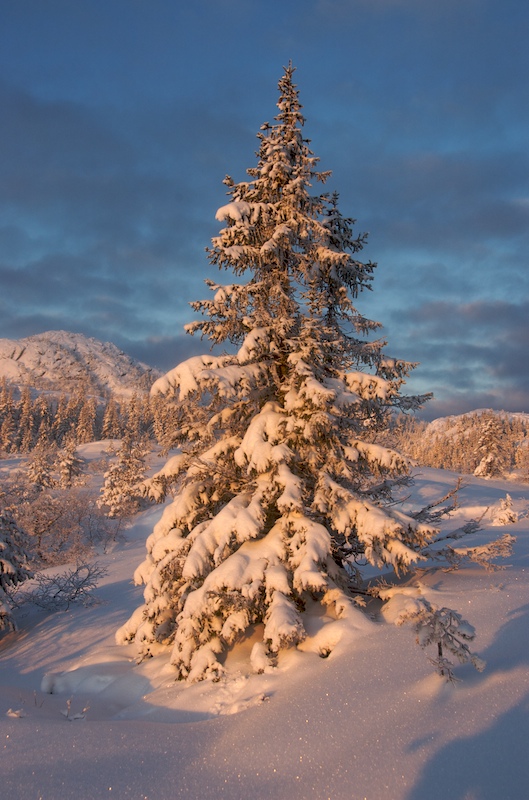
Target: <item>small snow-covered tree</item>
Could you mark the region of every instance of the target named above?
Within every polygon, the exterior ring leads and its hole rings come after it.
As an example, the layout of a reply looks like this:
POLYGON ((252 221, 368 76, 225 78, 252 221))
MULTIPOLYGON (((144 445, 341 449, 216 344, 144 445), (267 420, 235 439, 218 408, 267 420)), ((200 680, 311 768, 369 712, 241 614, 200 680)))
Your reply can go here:
POLYGON ((526 437, 520 441, 515 453, 515 468, 519 471, 521 478, 525 481, 527 481, 529 477, 529 439, 526 437))
POLYGON ((25 479, 23 473, 17 473, 0 483, 0 503, 1 513, 9 515, 26 536, 28 558, 31 566, 36 569, 70 562, 86 558, 94 548, 105 549, 119 538, 119 526, 109 519, 96 505, 97 496, 89 487, 73 486, 62 488, 57 484, 52 488, 38 487, 25 479))
POLYGON ((142 484, 145 478, 146 465, 145 458, 148 451, 142 442, 134 441, 131 436, 126 434, 117 453, 117 459, 109 468, 104 477, 104 482, 98 502, 99 507, 106 510, 109 517, 113 518, 131 515, 139 510, 142 493, 142 484))
POLYGON ((173 410, 162 394, 157 394, 152 397, 151 405, 153 416, 153 433, 156 440, 162 447, 161 454, 166 454, 175 440, 176 434, 173 410))
POLYGON ((13 453, 16 449, 17 427, 16 425, 14 407, 11 407, 6 413, 0 427, 0 450, 1 450, 7 453, 13 453))
POLYGON ((39 490, 55 486, 55 480, 54 473, 57 455, 57 449, 56 445, 42 443, 38 443, 27 462, 26 474, 28 481, 32 484, 39 490))
POLYGON ((504 472, 508 463, 508 459, 504 439, 504 432, 502 420, 497 417, 493 413, 485 415, 481 423, 481 430, 476 450, 476 454, 480 459, 479 463, 474 471, 475 477, 490 478, 501 476, 504 472))
POLYGON ((316 170, 317 160, 302 133, 303 116, 290 65, 279 83, 280 98, 275 123, 262 126, 257 166, 248 170, 249 179, 238 184, 226 177, 230 201, 216 213, 223 227, 208 253, 212 263, 248 280, 221 285, 207 280, 213 298, 191 304, 204 318, 186 327, 190 333, 199 332, 216 344, 231 342, 236 353, 191 357, 154 384, 152 394, 164 397, 173 414, 173 445, 182 448, 147 485, 151 495, 160 499, 171 485, 176 495, 147 541, 147 559, 136 572, 135 581, 145 583, 145 603, 117 634, 120 642, 135 639, 143 656, 156 652, 161 645, 172 645, 172 661, 180 677, 195 680, 223 672, 217 656, 253 624, 263 624, 262 652, 272 654, 304 639, 303 608, 314 599, 339 614, 353 607, 350 598, 363 580, 355 561, 362 558, 379 568, 388 565, 401 572, 421 558, 420 550, 433 535, 432 527, 407 516, 390 503, 392 479, 408 474, 408 462, 392 449, 373 443, 374 436, 387 425, 391 409, 411 410, 428 398, 403 396, 399 390, 413 365, 384 355, 385 342, 372 336, 380 326, 358 312, 352 301, 370 285, 375 264, 357 260, 367 236, 353 234, 353 221, 341 215, 336 195, 312 194, 312 184, 328 177, 316 170))
MULTIPOLYGON (((76 392, 69 397, 64 412, 64 419, 67 425, 66 430, 71 431, 75 431, 76 434, 78 424, 81 411, 85 402, 85 394, 83 394, 83 389, 80 387, 76 392)), ((90 390, 86 387, 86 393, 90 390)))
POLYGON ((95 398, 91 397, 86 399, 81 408, 76 430, 76 440, 79 444, 92 442, 97 440, 97 406, 95 398))
POLYGON ((421 585, 414 587, 392 587, 379 590, 378 596, 387 601, 383 609, 386 619, 398 625, 410 624, 416 634, 416 641, 421 647, 426 648, 432 645, 436 647, 436 655, 429 658, 439 675, 450 681, 456 680, 453 670, 453 663, 450 659, 450 655, 461 663, 470 662, 479 672, 485 668, 485 662, 470 650, 470 644, 475 638, 475 630, 461 615, 452 609, 434 605, 423 594, 421 585))
POLYGON ((27 537, 17 525, 9 511, 5 510, 0 515, 0 630, 7 629, 14 630, 15 626, 12 616, 9 596, 11 591, 19 584, 32 576, 29 567, 28 543, 27 537))
POLYGON ((36 433, 36 446, 45 447, 53 441, 53 437, 50 406, 44 395, 39 395, 36 399, 34 405, 34 414, 36 433))
POLYGON ((117 439, 122 438, 123 428, 118 405, 115 399, 111 397, 108 402, 104 413, 102 425, 102 439, 117 439))
POLYGON ((519 518, 518 513, 513 508, 512 497, 507 493, 505 497, 500 502, 499 507, 493 515, 493 524, 497 526, 502 526, 512 524, 517 522, 519 518))
POLYGON ((19 409, 19 418, 17 436, 17 442, 18 450, 24 453, 30 452, 33 446, 34 423, 33 404, 30 387, 26 386, 22 390, 19 409))
POLYGON ((73 422, 68 416, 68 401, 65 395, 61 395, 57 404, 54 417, 53 426, 53 432, 54 438, 58 445, 62 445, 65 438, 72 430, 73 422))
POLYGON ((13 393, 11 387, 8 385, 7 380, 4 375, 0 382, 0 426, 3 421, 4 417, 13 409, 13 393))
POLYGON ((62 488, 68 488, 76 483, 80 482, 80 478, 83 468, 83 462, 77 455, 76 445, 74 435, 70 434, 65 436, 62 447, 59 451, 57 457, 57 467, 59 474, 59 486, 62 488))

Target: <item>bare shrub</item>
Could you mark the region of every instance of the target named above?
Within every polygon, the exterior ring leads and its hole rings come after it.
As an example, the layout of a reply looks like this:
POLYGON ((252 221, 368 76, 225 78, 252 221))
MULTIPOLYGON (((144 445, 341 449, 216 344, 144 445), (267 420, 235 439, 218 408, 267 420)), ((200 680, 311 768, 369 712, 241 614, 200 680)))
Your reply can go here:
POLYGON ((5 482, 0 488, 0 504, 11 513, 17 524, 27 532, 30 544, 31 563, 34 568, 52 566, 86 559, 95 547, 105 552, 109 546, 121 537, 121 527, 119 521, 108 519, 96 504, 97 495, 87 487, 74 486, 64 489, 58 487, 47 489, 37 488, 19 475, 13 480, 5 482))
POLYGON ((82 563, 63 572, 50 575, 42 573, 36 575, 33 586, 30 590, 17 592, 13 599, 17 606, 30 603, 48 611, 67 611, 72 604, 80 604, 87 608, 99 602, 94 592, 102 578, 107 574, 108 570, 99 563, 93 563, 82 563))

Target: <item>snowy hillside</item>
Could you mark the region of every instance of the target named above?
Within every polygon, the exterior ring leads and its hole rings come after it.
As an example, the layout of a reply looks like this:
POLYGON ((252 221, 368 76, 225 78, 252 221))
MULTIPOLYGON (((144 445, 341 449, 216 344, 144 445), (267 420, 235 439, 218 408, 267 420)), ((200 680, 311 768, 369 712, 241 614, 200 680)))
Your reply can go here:
POLYGON ((111 393, 125 397, 142 390, 148 391, 151 385, 159 376, 158 372, 126 355, 114 344, 101 342, 83 335, 62 331, 52 331, 17 340, 0 339, 0 379, 4 377, 12 384, 20 386, 28 385, 39 390, 70 393, 80 387, 88 393, 105 396, 111 393))
POLYGON ((424 438, 433 438, 441 436, 448 437, 457 437, 461 435, 462 423, 472 420, 479 422, 480 417, 493 415, 500 420, 516 421, 525 427, 529 427, 529 414, 521 412, 516 413, 490 409, 478 409, 464 414, 441 417, 431 421, 425 428, 423 434, 424 438))
MULTIPOLYGON (((412 643, 412 631, 385 623, 374 600, 362 625, 348 626, 341 621, 322 627, 323 617, 314 613, 306 642, 280 654, 278 666, 258 676, 248 666, 253 637, 236 646, 226 659, 227 675, 220 682, 177 683, 166 654, 135 664, 135 645, 116 646, 113 634, 139 604, 141 589, 132 585, 131 576, 145 555, 145 539, 164 509, 157 505, 137 516, 126 533, 127 541, 98 560, 109 568, 98 592, 101 604, 46 616, 43 611, 19 612, 19 631, 0 638, 0 734, 4 745, 3 790, 12 800, 117 798, 161 800, 281 799, 304 800, 523 800, 529 796, 529 621, 529 486, 470 477, 460 494, 460 506, 442 526, 448 531, 484 514, 481 531, 472 535, 472 544, 485 543, 506 531, 517 537, 513 555, 504 571, 488 572, 473 565, 454 572, 424 571, 418 578, 445 605, 459 610, 478 630, 475 648, 488 664, 481 674, 467 664, 455 668, 460 681, 452 685, 433 673, 424 651, 412 643), (499 528, 498 510, 508 492, 518 521, 499 528), (319 657, 324 648, 332 650, 327 658, 319 657)), ((425 506, 455 484, 456 474, 423 468, 408 502, 425 506)), ((83 451, 97 457, 96 445, 87 445, 83 451)))
POLYGON ((388 443, 420 464, 425 466, 456 471, 462 474, 481 474, 484 469, 489 477, 502 477, 509 480, 529 482, 529 414, 521 412, 516 413, 490 409, 478 409, 465 414, 449 416, 436 419, 429 423, 404 415, 397 417, 390 430, 385 434, 388 443))

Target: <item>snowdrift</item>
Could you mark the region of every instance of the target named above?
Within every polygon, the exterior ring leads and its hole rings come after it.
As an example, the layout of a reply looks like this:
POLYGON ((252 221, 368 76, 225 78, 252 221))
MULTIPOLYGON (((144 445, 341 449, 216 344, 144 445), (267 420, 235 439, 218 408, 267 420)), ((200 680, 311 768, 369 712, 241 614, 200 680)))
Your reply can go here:
MULTIPOLYGON (((157 505, 134 519, 124 544, 98 559, 109 570, 98 591, 99 605, 49 615, 37 610, 18 611, 19 631, 0 638, 0 732, 4 747, 2 791, 11 798, 168 798, 207 799, 271 798, 352 800, 457 800, 524 800, 529 794, 529 640, 529 486, 469 478, 454 516, 443 524, 449 529, 485 514, 473 544, 498 537, 498 510, 508 492, 518 520, 503 527, 517 538, 512 559, 503 571, 489 572, 470 566, 455 572, 425 571, 417 577, 444 605, 459 609, 478 631, 475 648, 488 664, 482 674, 466 664, 456 668, 457 683, 449 684, 433 673, 423 650, 410 647, 411 631, 387 624, 374 602, 367 616, 324 624, 321 610, 311 616, 308 638, 299 646, 280 654, 277 667, 258 674, 251 672, 249 654, 260 632, 237 645, 226 657, 227 676, 217 683, 207 681, 190 686, 176 682, 166 654, 136 664, 135 645, 117 647, 113 635, 140 602, 141 589, 132 585, 132 573, 143 556, 145 540, 164 509, 157 505)), ((424 504, 443 494, 456 482, 456 474, 423 468, 408 503, 424 504)))

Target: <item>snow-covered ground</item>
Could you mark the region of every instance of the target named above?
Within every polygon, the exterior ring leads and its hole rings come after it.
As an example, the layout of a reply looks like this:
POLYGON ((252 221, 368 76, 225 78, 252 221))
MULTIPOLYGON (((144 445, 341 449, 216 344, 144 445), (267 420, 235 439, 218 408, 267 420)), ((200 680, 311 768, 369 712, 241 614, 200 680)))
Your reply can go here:
MULTIPOLYGON (((440 604, 458 609, 479 631, 473 647, 488 663, 482 674, 467 664, 455 668, 459 683, 449 685, 433 673, 424 651, 414 644, 412 631, 384 623, 374 602, 364 622, 350 629, 341 621, 322 627, 322 617, 312 617, 309 637, 300 648, 282 653, 276 671, 256 676, 248 669, 251 638, 237 646, 227 659, 227 677, 217 683, 204 682, 190 686, 175 682, 165 655, 136 665, 133 646, 117 647, 113 635, 140 603, 141 588, 133 586, 131 576, 144 557, 145 540, 163 511, 158 505, 138 516, 127 532, 127 540, 97 560, 109 569, 98 590, 99 605, 49 615, 37 610, 18 612, 19 631, 0 638, 0 717, 2 796, 12 799, 125 798, 173 799, 295 800, 526 800, 529 795, 529 486, 471 478, 460 494, 460 507, 443 527, 455 528, 489 508, 472 543, 491 541, 506 530, 518 538, 506 570, 489 573, 477 567, 421 574, 420 580, 436 593, 440 604), (520 520, 502 529, 493 524, 494 512, 508 491, 520 520), (334 649, 326 659, 318 655, 326 645, 334 649)), ((412 499, 423 505, 444 494, 456 481, 455 473, 423 468, 417 479, 412 499)))

